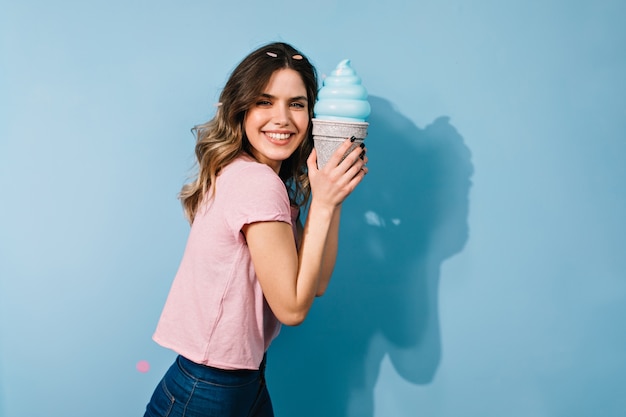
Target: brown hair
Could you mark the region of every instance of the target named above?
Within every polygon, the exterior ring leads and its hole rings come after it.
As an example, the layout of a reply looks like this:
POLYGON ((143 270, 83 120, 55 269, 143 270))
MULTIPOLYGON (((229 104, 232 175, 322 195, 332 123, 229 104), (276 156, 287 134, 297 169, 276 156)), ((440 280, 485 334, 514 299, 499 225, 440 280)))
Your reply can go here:
POLYGON ((279 175, 286 185, 291 203, 300 207, 309 200, 310 188, 306 167, 306 160, 313 147, 311 128, 314 106, 317 94, 318 83, 315 69, 306 57, 290 45, 282 42, 278 42, 265 45, 252 52, 239 63, 230 76, 220 96, 220 103, 214 118, 207 123, 193 127, 193 131, 197 137, 195 152, 197 160, 198 172, 194 180, 184 185, 179 195, 187 219, 192 222, 203 199, 210 190, 221 170, 243 151, 252 156, 250 143, 246 137, 243 124, 246 113, 259 97, 275 71, 286 68, 294 70, 299 73, 306 88, 309 114, 309 126, 305 139, 299 147, 289 158, 282 162, 279 175))

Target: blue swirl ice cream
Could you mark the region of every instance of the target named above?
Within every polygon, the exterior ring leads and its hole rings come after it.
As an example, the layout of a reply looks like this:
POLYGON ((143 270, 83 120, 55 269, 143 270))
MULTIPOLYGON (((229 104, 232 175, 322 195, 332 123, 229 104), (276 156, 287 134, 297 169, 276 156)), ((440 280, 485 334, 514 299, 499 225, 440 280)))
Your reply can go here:
POLYGON ((365 121, 370 114, 371 108, 367 99, 368 95, 367 91, 361 83, 361 79, 350 65, 350 60, 346 59, 339 63, 335 69, 324 80, 323 85, 318 94, 318 100, 314 107, 313 127, 312 132, 317 155, 318 168, 322 169, 336 149, 348 138, 354 136, 356 139, 351 150, 362 142, 367 134, 368 123, 365 121))
POLYGON ((339 63, 329 76, 325 78, 323 85, 318 94, 318 100, 314 108, 315 118, 325 120, 338 120, 360 122, 365 122, 371 111, 370 103, 367 100, 368 94, 366 89, 361 83, 361 79, 350 65, 350 60, 346 59, 339 63))

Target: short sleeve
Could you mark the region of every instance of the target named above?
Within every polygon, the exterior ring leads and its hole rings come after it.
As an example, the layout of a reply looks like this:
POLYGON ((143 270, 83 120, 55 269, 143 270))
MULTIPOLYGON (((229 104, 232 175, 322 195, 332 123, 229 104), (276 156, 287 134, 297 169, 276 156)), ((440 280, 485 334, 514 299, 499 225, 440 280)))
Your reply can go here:
POLYGON ((218 185, 217 194, 222 193, 226 207, 226 218, 230 228, 238 233, 244 225, 262 221, 280 221, 292 225, 292 213, 286 188, 282 181, 270 167, 256 162, 248 162, 241 169, 229 170, 218 185))

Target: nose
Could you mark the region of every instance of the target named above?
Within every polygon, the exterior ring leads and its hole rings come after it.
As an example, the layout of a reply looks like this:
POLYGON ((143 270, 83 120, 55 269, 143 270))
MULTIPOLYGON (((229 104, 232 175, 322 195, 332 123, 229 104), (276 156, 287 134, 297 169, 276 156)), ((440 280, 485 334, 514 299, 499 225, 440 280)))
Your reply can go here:
POLYGON ((273 108, 275 109, 274 119, 274 123, 277 125, 281 126, 285 126, 289 124, 290 117, 289 116, 289 111, 288 106, 284 105, 277 105, 273 108))

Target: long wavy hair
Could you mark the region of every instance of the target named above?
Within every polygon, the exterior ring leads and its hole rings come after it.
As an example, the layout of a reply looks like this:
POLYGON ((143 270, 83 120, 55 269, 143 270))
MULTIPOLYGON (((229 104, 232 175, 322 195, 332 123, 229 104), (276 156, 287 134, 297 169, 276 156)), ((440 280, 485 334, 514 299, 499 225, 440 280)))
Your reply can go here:
POLYGON ((306 160, 313 147, 311 127, 318 86, 316 70, 306 57, 289 44, 277 42, 265 45, 252 52, 239 63, 230 76, 220 96, 219 103, 215 116, 209 122, 196 126, 192 130, 197 138, 195 149, 198 171, 194 179, 182 187, 179 196, 187 219, 191 224, 204 198, 209 198, 215 191, 214 183, 221 170, 243 152, 253 157, 250 144, 245 134, 244 123, 245 115, 261 94, 275 71, 283 69, 292 69, 299 73, 306 88, 309 116, 309 124, 305 138, 297 150, 287 159, 282 162, 278 177, 285 183, 292 206, 304 206, 310 197, 310 185, 307 173, 306 160))

